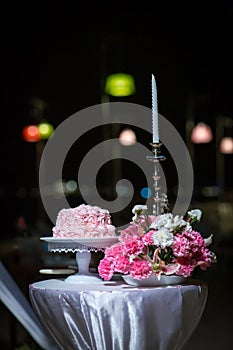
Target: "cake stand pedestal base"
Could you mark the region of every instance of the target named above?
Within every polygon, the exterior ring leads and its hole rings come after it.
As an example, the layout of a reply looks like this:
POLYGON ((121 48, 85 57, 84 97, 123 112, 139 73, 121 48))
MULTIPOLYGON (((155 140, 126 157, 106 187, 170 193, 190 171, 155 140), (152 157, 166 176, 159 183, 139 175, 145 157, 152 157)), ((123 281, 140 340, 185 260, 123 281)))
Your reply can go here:
POLYGON ((66 278, 64 282, 71 283, 83 283, 87 284, 98 283, 103 283, 103 281, 99 275, 89 271, 89 266, 91 258, 91 252, 103 251, 107 248, 118 242, 118 237, 100 238, 94 238, 78 239, 74 238, 70 239, 66 238, 42 237, 40 239, 48 243, 48 250, 52 252, 63 252, 67 253, 69 252, 76 253, 76 260, 78 267, 78 272, 66 278))
POLYGON ((78 267, 78 272, 70 276, 65 279, 65 282, 72 283, 88 283, 86 284, 93 283, 98 283, 102 282, 102 279, 98 276, 89 272, 89 266, 91 258, 91 252, 89 251, 77 251, 76 254, 76 260, 78 267))

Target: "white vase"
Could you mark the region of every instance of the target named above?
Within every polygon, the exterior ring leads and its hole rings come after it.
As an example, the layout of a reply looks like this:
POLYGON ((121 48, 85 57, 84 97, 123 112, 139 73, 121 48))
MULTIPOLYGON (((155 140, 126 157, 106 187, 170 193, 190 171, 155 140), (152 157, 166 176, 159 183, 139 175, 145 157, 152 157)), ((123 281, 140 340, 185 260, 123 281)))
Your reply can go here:
POLYGON ((172 275, 161 275, 159 280, 157 276, 153 275, 152 275, 148 278, 141 279, 141 280, 134 278, 129 275, 122 275, 123 280, 129 285, 136 286, 146 286, 144 287, 151 286, 161 286, 176 285, 184 283, 184 282, 188 279, 182 276, 172 275))

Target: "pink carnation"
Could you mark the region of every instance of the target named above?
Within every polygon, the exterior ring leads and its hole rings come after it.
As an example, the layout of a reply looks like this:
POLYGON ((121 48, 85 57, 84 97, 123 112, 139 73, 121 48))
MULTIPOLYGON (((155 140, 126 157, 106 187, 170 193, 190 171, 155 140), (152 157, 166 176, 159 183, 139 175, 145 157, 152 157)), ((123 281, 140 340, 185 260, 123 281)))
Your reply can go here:
POLYGON ((123 247, 121 243, 117 243, 111 246, 112 247, 107 247, 105 251, 105 257, 107 257, 109 261, 114 261, 119 257, 117 256, 121 256, 123 251, 123 247))
POLYGON ((144 246, 143 242, 139 239, 135 239, 135 238, 130 237, 124 241, 124 243, 123 250, 125 254, 130 255, 137 255, 142 253, 144 246))
POLYGON ((177 270, 176 269, 176 274, 179 275, 181 275, 185 277, 189 277, 193 271, 195 267, 194 265, 189 265, 181 264, 177 270))
POLYGON ((154 239, 153 241, 152 235, 156 232, 153 230, 148 231, 144 236, 143 239, 142 239, 144 243, 147 247, 147 245, 153 245, 154 243, 154 239))
POLYGON ((143 260, 139 259, 135 259, 131 264, 130 275, 134 278, 141 279, 150 277, 152 273, 152 267, 150 262, 143 260))
POLYGON ((129 258, 123 255, 119 256, 118 258, 115 262, 115 271, 125 274, 127 274, 129 272, 130 268, 130 262, 129 258))
POLYGON ((185 231, 180 234, 176 234, 174 238, 174 242, 172 247, 174 256, 174 262, 180 264, 180 268, 178 269, 177 274, 181 274, 188 278, 196 266, 200 265, 201 268, 204 269, 211 265, 212 260, 211 253, 206 247, 205 242, 203 238, 199 232, 194 231, 188 232, 185 231))
POLYGON ((98 266, 98 270, 100 277, 101 277, 105 280, 110 280, 112 278, 114 271, 114 265, 111 261, 106 258, 105 258, 101 260, 98 266))

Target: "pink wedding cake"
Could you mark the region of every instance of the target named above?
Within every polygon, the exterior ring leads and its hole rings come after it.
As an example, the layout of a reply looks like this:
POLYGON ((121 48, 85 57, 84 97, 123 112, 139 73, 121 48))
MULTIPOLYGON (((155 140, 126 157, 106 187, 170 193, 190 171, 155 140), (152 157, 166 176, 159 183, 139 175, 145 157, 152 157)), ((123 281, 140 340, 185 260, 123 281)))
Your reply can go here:
POLYGON ((100 208, 101 207, 82 204, 75 208, 63 209, 59 212, 56 220, 56 224, 52 230, 54 238, 105 238, 116 237, 115 228, 112 224, 111 221, 110 215, 108 210, 100 208))

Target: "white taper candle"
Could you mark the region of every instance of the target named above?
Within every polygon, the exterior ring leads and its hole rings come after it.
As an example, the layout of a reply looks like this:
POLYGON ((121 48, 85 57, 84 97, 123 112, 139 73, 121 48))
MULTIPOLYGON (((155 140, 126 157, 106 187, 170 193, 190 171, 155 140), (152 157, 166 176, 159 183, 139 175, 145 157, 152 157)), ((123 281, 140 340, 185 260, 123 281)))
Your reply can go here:
POLYGON ((158 108, 157 95, 157 91, 155 78, 153 74, 152 75, 152 125, 153 139, 153 143, 159 143, 159 136, 158 119, 158 108))

